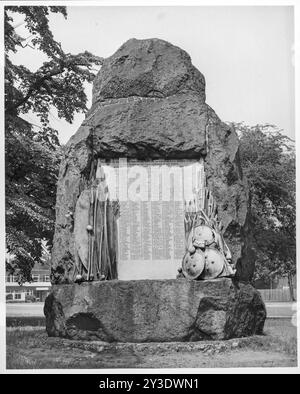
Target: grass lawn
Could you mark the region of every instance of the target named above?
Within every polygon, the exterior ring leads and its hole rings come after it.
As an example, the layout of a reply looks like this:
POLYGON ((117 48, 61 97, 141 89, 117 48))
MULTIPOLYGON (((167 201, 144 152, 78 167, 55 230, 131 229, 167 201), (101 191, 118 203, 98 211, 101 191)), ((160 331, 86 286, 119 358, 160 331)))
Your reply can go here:
POLYGON ((48 338, 43 327, 15 327, 7 328, 7 369, 33 369, 78 368, 82 369, 107 368, 184 368, 227 367, 290 367, 297 366, 297 348, 296 327, 292 325, 290 319, 267 319, 265 326, 265 335, 246 338, 234 339, 226 341, 208 341, 183 343, 175 342, 171 343, 117 344, 110 344, 103 342, 72 341, 60 338, 48 338))

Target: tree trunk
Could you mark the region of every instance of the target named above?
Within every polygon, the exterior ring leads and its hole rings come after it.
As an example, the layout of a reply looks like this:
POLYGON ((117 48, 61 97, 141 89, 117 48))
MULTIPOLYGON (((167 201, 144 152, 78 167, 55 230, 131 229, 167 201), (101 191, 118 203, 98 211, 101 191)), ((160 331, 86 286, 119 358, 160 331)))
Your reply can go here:
POLYGON ((288 273, 288 282, 290 294, 290 297, 291 301, 296 301, 295 297, 294 296, 294 292, 293 279, 292 274, 288 273))

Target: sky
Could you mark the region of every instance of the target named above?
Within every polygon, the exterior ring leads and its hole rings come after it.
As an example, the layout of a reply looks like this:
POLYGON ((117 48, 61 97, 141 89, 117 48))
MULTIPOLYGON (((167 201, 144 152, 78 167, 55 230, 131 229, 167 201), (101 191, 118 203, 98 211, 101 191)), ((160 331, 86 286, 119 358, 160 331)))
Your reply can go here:
MULTIPOLYGON (((160 38, 180 47, 189 53, 193 63, 206 78, 206 101, 216 112, 223 121, 245 122, 250 125, 261 123, 269 123, 277 125, 284 133, 293 138, 295 134, 294 109, 294 74, 293 53, 294 43, 293 8, 286 6, 209 6, 134 7, 75 6, 67 7, 68 15, 67 21, 60 15, 55 14, 50 17, 50 26, 56 40, 60 42, 65 52, 77 53, 87 50, 101 57, 109 57, 126 41, 131 38, 160 38)), ((50 118, 53 127, 58 129, 61 143, 66 143, 79 127, 84 118, 84 114, 76 115, 72 125, 58 118, 53 111, 50 118)), ((32 55, 25 49, 13 57, 15 61, 35 70, 45 59, 36 52, 32 55)), ((91 103, 91 86, 87 86, 87 94, 91 103)), ((38 122, 32 115, 29 121, 38 122)), ((18 33, 21 34, 24 27, 20 26, 18 33)))

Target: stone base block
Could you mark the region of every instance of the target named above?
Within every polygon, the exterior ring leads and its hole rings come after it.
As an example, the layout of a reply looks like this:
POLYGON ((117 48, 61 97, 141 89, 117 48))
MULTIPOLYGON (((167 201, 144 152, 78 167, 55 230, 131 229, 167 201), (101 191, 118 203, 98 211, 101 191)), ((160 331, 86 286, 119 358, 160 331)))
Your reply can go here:
POLYGON ((45 301, 44 311, 46 318, 46 328, 49 336, 57 336, 76 339, 99 340, 109 342, 161 342, 184 341, 216 340, 262 334, 266 315, 265 305, 258 291, 249 284, 235 283, 230 278, 223 278, 210 281, 189 281, 185 279, 118 281, 87 282, 80 284, 54 285, 52 291, 45 301))

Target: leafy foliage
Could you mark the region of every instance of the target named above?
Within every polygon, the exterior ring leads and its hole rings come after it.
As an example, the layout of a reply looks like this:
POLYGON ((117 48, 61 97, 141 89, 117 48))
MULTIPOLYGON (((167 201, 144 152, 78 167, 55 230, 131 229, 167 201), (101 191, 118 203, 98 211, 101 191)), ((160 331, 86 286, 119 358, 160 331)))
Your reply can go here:
POLYGON ((61 13, 66 17, 65 7, 46 7, 42 6, 24 7, 9 6, 5 8, 5 59, 6 63, 5 72, 5 103, 6 113, 13 115, 19 115, 32 111, 39 117, 43 126, 45 135, 50 135, 54 144, 58 144, 56 132, 49 127, 49 121, 48 117, 50 108, 55 107, 60 118, 64 118, 71 123, 75 112, 86 112, 87 99, 84 89, 84 82, 91 82, 95 75, 93 65, 102 65, 102 59, 87 52, 76 54, 64 53, 60 43, 56 42, 49 28, 48 17, 49 11, 56 13, 61 13), (27 46, 45 53, 49 59, 38 70, 34 72, 22 65, 14 65, 8 56, 12 52, 16 52, 18 48, 27 46), (23 15, 26 26, 30 34, 30 41, 18 35, 12 25, 12 17, 15 13, 23 15))
POLYGON ((289 282, 296 271, 296 220, 295 216, 296 210, 295 187, 295 154, 293 142, 273 125, 258 125, 254 127, 249 127, 242 124, 234 124, 240 135, 241 162, 244 174, 248 180, 250 191, 250 202, 252 225, 256 254, 256 277, 267 281, 276 275, 288 277, 289 282))
POLYGON ((31 279, 31 269, 35 262, 40 261, 42 254, 42 239, 46 239, 51 246, 54 228, 54 212, 58 166, 60 158, 60 148, 57 133, 49 123, 49 111, 55 107, 59 117, 71 123, 75 112, 86 112, 87 98, 84 89, 84 83, 92 81, 95 75, 94 67, 102 64, 102 59, 87 52, 75 55, 64 52, 60 43, 55 40, 49 26, 49 13, 56 13, 67 17, 66 8, 58 6, 7 6, 4 13, 5 31, 5 130, 6 180, 6 240, 8 252, 16 256, 7 266, 8 271, 20 274, 20 282, 31 279), (13 64, 11 55, 22 48, 31 48, 33 56, 38 50, 45 55, 47 60, 35 72, 22 65, 13 64), (41 126, 35 127, 21 117, 30 112, 39 118, 41 126), (28 37, 21 37, 17 32, 20 24, 25 26, 28 37), (20 19, 21 23, 14 24, 14 19, 20 19))
POLYGON ((30 124, 20 118, 14 118, 6 122, 6 142, 5 146, 6 166, 6 239, 8 251, 16 257, 8 267, 12 272, 17 268, 20 272, 20 281, 30 278, 31 269, 36 261, 41 257, 42 251, 41 239, 47 239, 50 245, 53 237, 54 219, 54 208, 58 167, 60 156, 60 150, 50 149, 47 144, 40 140, 40 134, 34 132, 30 124))

